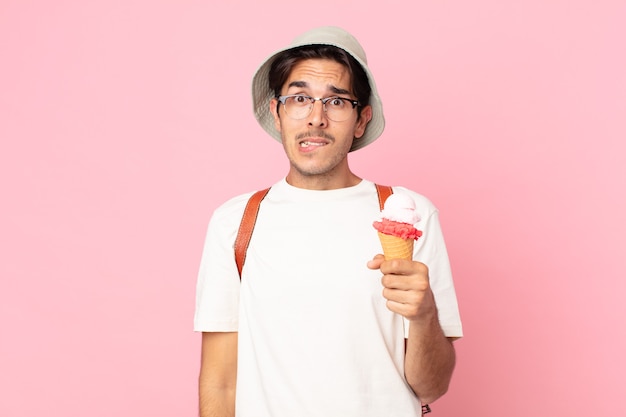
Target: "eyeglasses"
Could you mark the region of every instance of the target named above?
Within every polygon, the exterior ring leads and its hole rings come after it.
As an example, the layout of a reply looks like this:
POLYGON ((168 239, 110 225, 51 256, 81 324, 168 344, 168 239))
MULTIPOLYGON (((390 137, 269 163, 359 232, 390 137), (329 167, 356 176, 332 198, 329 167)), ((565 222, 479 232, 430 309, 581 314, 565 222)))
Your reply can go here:
POLYGON ((322 105, 327 117, 331 120, 337 122, 345 121, 352 115, 353 109, 359 105, 358 101, 340 97, 313 98, 305 95, 297 94, 276 97, 278 101, 283 104, 286 114, 291 118, 297 120, 303 119, 309 116, 312 112, 315 101, 321 101, 322 105))

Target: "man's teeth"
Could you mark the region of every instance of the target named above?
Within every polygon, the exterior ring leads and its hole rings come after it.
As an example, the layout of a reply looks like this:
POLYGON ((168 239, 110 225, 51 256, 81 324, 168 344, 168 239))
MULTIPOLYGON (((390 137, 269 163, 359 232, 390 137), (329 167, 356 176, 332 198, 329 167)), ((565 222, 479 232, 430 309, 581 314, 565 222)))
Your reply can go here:
POLYGON ((323 146, 324 144, 325 143, 315 142, 303 141, 305 142, 301 142, 300 145, 301 147, 314 146, 323 146))

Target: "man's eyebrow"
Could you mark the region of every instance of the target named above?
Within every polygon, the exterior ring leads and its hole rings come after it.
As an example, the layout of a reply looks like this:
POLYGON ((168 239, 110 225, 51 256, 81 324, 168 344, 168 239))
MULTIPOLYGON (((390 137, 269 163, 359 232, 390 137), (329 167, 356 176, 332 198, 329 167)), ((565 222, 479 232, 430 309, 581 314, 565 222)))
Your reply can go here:
MULTIPOLYGON (((330 85, 329 88, 334 94, 351 95, 350 91, 345 89, 330 85)), ((305 88, 309 87, 308 83, 304 81, 291 81, 293 82, 289 83, 288 88, 294 87, 301 88, 305 88)))
POLYGON ((340 88, 334 86, 330 86, 331 91, 332 91, 336 94, 350 95, 351 94, 348 90, 340 88))
POLYGON ((292 81, 288 86, 288 88, 293 87, 305 88, 308 87, 308 83, 307 83, 304 81, 292 81))

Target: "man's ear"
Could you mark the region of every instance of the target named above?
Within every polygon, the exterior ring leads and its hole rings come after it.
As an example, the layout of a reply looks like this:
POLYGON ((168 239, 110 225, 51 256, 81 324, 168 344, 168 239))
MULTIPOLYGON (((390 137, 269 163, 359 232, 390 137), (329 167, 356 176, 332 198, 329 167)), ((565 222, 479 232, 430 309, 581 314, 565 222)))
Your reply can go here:
POLYGON ((363 108, 357 121, 356 122, 354 136, 357 139, 361 138, 365 131, 367 125, 372 118, 372 107, 369 105, 363 108))
POLYGON ((281 128, 280 117, 278 113, 278 101, 276 98, 272 98, 269 103, 270 108, 270 112, 271 112, 274 118, 275 127, 278 132, 281 132, 281 128))

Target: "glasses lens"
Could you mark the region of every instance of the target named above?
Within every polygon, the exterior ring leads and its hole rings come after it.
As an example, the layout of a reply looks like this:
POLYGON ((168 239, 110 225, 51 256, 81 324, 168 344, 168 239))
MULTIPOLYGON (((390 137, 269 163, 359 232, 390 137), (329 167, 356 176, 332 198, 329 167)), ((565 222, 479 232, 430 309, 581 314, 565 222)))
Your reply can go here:
POLYGON ((347 120, 350 116, 353 108, 352 104, 340 98, 332 98, 325 103, 325 108, 328 118, 334 121, 343 121, 347 120))
POLYGON ((312 102, 305 96, 301 96, 293 96, 287 97, 284 104, 287 115, 292 118, 297 120, 305 118, 311 113, 312 107, 312 102))

